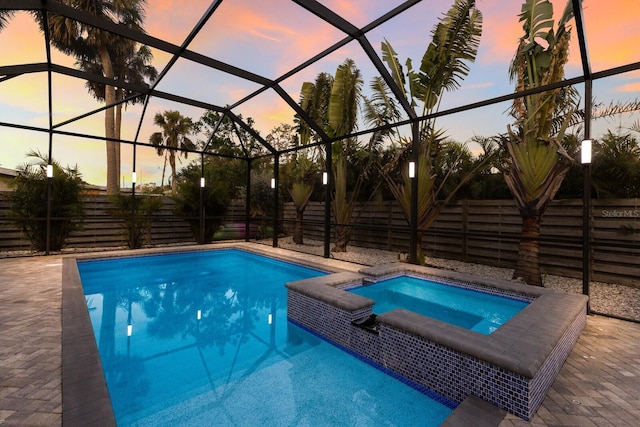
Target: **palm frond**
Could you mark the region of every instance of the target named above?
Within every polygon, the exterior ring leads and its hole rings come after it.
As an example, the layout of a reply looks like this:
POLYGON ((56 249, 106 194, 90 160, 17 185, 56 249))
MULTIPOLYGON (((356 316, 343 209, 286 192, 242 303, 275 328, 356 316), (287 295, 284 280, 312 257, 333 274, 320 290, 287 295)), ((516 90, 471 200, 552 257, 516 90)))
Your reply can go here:
POLYGON ((416 89, 415 95, 419 97, 423 104, 425 112, 429 111, 437 105, 440 96, 444 90, 453 90, 458 88, 462 79, 468 75, 470 69, 467 63, 475 60, 480 41, 482 30, 482 14, 475 6, 475 0, 456 0, 452 6, 432 31, 432 40, 423 56, 419 72, 409 73, 409 80, 414 82, 416 89))
POLYGON ((389 42, 385 39, 381 44, 382 58, 387 65, 391 72, 391 75, 398 86, 406 97, 405 80, 405 75, 402 66, 399 62, 397 58, 397 54, 389 42))

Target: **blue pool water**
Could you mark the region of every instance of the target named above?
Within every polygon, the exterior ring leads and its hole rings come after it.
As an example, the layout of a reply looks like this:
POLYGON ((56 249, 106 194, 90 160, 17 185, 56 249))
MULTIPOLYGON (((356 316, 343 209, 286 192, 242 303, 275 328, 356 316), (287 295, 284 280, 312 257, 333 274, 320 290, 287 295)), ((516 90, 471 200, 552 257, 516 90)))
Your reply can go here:
POLYGON ((352 289, 351 292, 373 299, 375 303, 372 310, 378 314, 390 311, 397 308, 402 308, 468 329, 487 335, 490 334, 529 304, 528 302, 459 287, 406 276, 402 276, 382 281, 373 284, 352 289))
POLYGON ((435 400, 286 320, 286 282, 325 274, 318 271, 237 250, 212 251, 77 262, 114 411, 118 425, 152 426, 203 425, 230 426, 294 426, 374 425, 419 426, 439 425, 451 412, 451 403, 443 399, 435 400))

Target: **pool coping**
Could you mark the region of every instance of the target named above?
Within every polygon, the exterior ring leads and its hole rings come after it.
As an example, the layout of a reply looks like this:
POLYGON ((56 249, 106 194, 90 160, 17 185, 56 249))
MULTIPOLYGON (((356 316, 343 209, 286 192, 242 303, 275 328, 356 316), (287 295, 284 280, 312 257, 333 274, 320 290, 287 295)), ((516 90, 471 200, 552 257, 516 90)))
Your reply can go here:
POLYGON ((77 426, 117 426, 106 382, 77 266, 77 261, 191 252, 230 249, 238 249, 334 273, 357 271, 361 266, 337 260, 326 259, 301 253, 244 242, 227 242, 215 244, 156 248, 75 254, 65 255, 62 259, 62 425, 77 426))
POLYGON ((91 322, 78 271, 75 257, 64 257, 62 269, 62 425, 109 426, 116 426, 115 419, 91 322))

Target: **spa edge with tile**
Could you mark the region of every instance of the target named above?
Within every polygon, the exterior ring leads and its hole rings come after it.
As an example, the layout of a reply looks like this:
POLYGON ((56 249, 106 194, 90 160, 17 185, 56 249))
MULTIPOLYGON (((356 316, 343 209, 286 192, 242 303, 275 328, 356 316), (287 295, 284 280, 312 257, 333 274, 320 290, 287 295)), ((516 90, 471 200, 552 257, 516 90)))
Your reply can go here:
POLYGON ((533 417, 583 329, 586 321, 586 296, 565 293, 508 282, 478 278, 453 272, 400 263, 362 269, 359 273, 343 273, 288 283, 288 315, 292 320, 398 374, 459 403, 469 396, 475 396, 499 408, 527 420, 533 417), (484 335, 402 309, 397 309, 377 316, 378 329, 373 333, 356 325, 371 315, 374 301, 345 291, 350 288, 401 275, 428 278, 482 291, 531 301, 529 305, 490 335, 484 335))

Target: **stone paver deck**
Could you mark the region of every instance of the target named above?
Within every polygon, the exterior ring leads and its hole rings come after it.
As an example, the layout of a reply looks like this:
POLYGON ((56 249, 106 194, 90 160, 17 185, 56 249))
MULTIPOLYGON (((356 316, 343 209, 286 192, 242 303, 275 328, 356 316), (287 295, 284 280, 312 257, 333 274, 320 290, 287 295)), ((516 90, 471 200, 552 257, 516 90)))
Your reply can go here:
MULTIPOLYGON (((62 426, 62 376, 61 371, 62 315, 62 255, 42 257, 10 258, 0 259, 0 426, 62 426)), ((500 426, 640 426, 640 324, 597 316, 589 316, 586 327, 533 420, 529 423, 510 415, 498 418, 500 426)), ((479 410, 475 417, 476 425, 484 424, 497 425, 495 414, 487 415, 479 410)))

